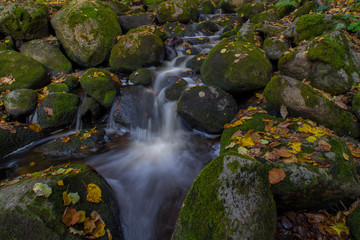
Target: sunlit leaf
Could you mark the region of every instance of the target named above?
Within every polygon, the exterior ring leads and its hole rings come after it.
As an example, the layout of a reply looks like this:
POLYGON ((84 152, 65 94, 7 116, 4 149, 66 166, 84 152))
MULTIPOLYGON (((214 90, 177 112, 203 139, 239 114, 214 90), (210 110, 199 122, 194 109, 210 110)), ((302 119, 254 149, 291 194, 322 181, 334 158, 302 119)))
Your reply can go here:
POLYGON ((61 140, 65 143, 67 143, 70 139, 70 137, 68 136, 64 136, 66 137, 62 137, 61 140))
POLYGON ((84 221, 86 217, 86 215, 85 211, 78 211, 79 213, 79 218, 78 223, 80 223, 84 222, 84 221))
POLYGON ((34 184, 33 190, 37 196, 43 196, 47 198, 52 194, 52 190, 47 184, 39 183, 35 183, 35 186, 34 184))

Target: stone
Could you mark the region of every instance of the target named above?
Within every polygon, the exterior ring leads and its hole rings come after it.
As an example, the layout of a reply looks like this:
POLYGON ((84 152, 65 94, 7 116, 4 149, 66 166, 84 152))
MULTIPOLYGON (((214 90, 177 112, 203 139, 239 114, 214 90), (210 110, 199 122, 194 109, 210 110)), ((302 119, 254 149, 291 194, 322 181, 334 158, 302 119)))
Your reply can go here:
POLYGON ((20 121, 24 120, 24 118, 30 115, 35 111, 37 104, 38 97, 37 92, 31 89, 17 89, 19 90, 14 90, 5 95, 4 101, 4 105, 6 110, 10 116, 16 120, 20 121))

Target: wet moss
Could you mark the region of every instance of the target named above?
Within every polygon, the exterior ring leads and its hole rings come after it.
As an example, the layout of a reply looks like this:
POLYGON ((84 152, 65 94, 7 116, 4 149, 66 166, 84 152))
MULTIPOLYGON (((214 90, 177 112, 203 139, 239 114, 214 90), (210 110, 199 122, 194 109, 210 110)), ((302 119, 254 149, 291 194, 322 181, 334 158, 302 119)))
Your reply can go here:
POLYGON ((68 86, 64 83, 53 83, 55 84, 51 84, 47 86, 47 88, 49 92, 49 93, 54 92, 61 92, 68 93, 70 90, 68 86))
POLYGON ((241 16, 245 18, 249 18, 256 14, 263 12, 265 9, 264 3, 247 3, 237 9, 237 13, 241 16))

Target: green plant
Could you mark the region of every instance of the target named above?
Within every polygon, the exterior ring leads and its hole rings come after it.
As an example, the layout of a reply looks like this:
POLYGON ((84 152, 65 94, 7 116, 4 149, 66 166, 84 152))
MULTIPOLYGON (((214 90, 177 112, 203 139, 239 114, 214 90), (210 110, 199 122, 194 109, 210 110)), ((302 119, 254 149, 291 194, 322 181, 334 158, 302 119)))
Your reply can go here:
POLYGON ((347 30, 354 32, 359 32, 360 30, 360 20, 356 21, 358 22, 354 22, 350 24, 347 28, 347 30))
POLYGON ((327 10, 330 6, 331 5, 324 4, 319 6, 318 7, 316 10, 317 12, 321 12, 327 10))

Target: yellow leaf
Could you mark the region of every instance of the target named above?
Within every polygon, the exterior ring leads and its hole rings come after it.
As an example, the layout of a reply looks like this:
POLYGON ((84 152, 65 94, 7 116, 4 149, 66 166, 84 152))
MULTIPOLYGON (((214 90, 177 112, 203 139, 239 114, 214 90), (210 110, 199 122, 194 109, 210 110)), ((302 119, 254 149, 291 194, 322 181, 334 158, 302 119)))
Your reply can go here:
POLYGON ((67 192, 68 191, 64 191, 63 194, 63 200, 64 206, 66 206, 70 205, 71 201, 71 197, 70 196, 67 192))
POLYGON ((96 227, 95 222, 94 220, 89 218, 85 218, 84 223, 84 229, 85 233, 90 234, 88 233, 92 233, 95 228, 96 227))
POLYGON ((85 218, 86 218, 86 214, 85 211, 78 211, 79 213, 79 219, 78 223, 80 223, 84 222, 85 218))
POLYGON ((29 128, 37 133, 42 131, 42 129, 39 124, 31 124, 30 123, 29 128))
POLYGON ((102 201, 101 196, 102 195, 101 190, 97 185, 93 184, 88 184, 87 189, 88 193, 87 194, 87 199, 89 202, 98 203, 101 201, 102 201))
POLYGON ((222 53, 225 53, 226 51, 226 49, 224 48, 223 49, 222 48, 220 52, 222 53))
POLYGON ((308 142, 312 143, 316 141, 316 137, 312 136, 310 136, 307 138, 306 139, 308 142))
POLYGON ((109 229, 106 230, 106 231, 108 239, 108 240, 112 240, 112 236, 109 229))
POLYGON ((186 49, 186 53, 191 54, 191 50, 189 48, 187 51, 186 49))
POLYGON ((92 235, 96 237, 97 238, 99 238, 105 235, 105 224, 102 222, 96 221, 96 225, 94 231, 93 229, 92 235))
POLYGON ((289 151, 292 152, 290 153, 296 154, 300 152, 301 152, 301 147, 302 143, 300 142, 290 142, 288 145, 293 149, 289 151))
POLYGON ((343 155, 344 159, 348 161, 349 159, 349 155, 347 155, 347 154, 343 152, 343 155))
POLYGON ((82 149, 84 149, 88 146, 84 145, 83 145, 79 148, 82 149))
POLYGON ((240 141, 240 145, 243 147, 253 147, 255 145, 252 139, 250 138, 252 137, 246 137, 244 136, 240 141))
POLYGON ((241 125, 245 122, 242 120, 237 120, 237 121, 231 124, 225 124, 224 127, 225 129, 229 128, 233 128, 237 126, 241 125))
POLYGON ((57 181, 58 186, 64 186, 63 180, 58 180, 60 181, 57 181))
POLYGON ((249 106, 247 110, 249 111, 253 111, 257 110, 257 107, 254 107, 250 106, 250 108, 249 106))
POLYGON ((63 174, 65 175, 69 173, 73 170, 73 168, 70 168, 66 169, 66 170, 63 174))
POLYGON ((336 224, 330 226, 330 228, 334 229, 337 233, 340 238, 341 236, 341 232, 345 232, 345 233, 348 237, 349 233, 349 229, 345 224, 344 222, 339 222, 335 223, 336 224))

